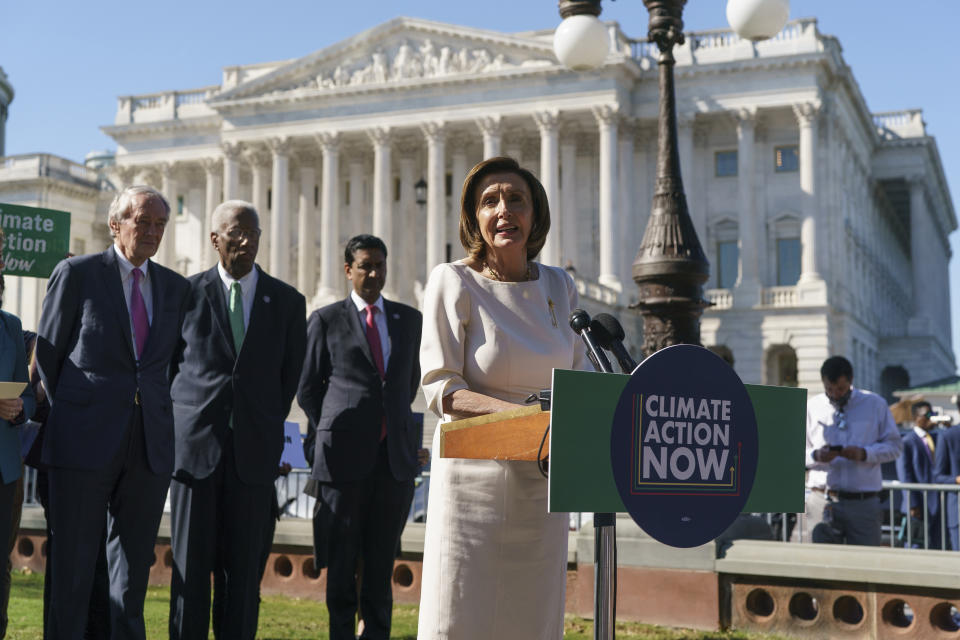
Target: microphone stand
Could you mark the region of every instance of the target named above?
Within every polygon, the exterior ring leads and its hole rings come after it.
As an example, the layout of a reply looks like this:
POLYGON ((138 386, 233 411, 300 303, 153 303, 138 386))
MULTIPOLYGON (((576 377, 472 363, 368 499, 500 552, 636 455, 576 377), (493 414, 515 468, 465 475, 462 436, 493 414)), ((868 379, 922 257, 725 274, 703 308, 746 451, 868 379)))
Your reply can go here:
MULTIPOLYGON (((593 513, 595 566, 594 579, 595 592, 594 597, 594 640, 613 640, 615 631, 615 619, 616 561, 615 557, 616 543, 615 513, 593 513)), ((594 339, 589 313, 581 309, 576 309, 571 312, 569 320, 571 328, 580 335, 596 369, 601 372, 613 373, 609 361, 594 339)))

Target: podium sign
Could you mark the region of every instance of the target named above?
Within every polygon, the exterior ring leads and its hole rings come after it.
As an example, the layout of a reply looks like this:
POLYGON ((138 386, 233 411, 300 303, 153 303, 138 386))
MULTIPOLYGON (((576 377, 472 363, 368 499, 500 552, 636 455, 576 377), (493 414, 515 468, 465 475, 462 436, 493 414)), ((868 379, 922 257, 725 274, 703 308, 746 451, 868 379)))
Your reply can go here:
POLYGON ((610 455, 614 479, 627 511, 642 529, 657 540, 677 547, 693 547, 709 542, 728 528, 741 512, 753 485, 757 461, 758 437, 752 404, 740 378, 726 362, 703 347, 683 344, 661 350, 645 360, 632 374, 619 399, 610 436, 610 455))
MULTIPOLYGON (((611 434, 616 408, 631 376, 555 369, 553 375, 550 447, 549 508, 551 512, 579 511, 592 512, 627 512, 618 491, 611 466, 611 434)), ((757 426, 758 456, 754 483, 742 512, 803 512, 804 502, 806 389, 746 384, 745 388, 753 406, 757 426)))

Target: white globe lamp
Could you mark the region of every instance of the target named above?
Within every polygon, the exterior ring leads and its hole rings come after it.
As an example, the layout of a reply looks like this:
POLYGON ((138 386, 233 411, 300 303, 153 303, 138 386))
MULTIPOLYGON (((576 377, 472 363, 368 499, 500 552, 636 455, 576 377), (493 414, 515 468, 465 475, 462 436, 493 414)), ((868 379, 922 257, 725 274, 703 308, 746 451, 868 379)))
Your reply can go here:
POLYGON ((784 26, 789 16, 789 0, 728 0, 726 8, 726 14, 729 24, 741 38, 755 41, 773 38, 784 26))
POLYGON ((575 70, 584 70, 596 68, 603 64, 609 52, 609 43, 606 26, 595 16, 584 14, 567 16, 555 30, 553 46, 555 53, 559 61, 568 68, 575 70))

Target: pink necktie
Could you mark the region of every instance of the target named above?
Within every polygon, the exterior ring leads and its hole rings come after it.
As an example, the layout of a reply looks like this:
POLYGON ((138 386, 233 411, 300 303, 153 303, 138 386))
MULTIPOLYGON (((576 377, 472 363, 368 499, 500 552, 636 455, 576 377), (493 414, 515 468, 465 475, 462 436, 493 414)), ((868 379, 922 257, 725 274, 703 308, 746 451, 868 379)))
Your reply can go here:
MULTIPOLYGON (((380 334, 374 319, 374 315, 378 308, 373 305, 366 306, 366 336, 379 374, 382 380, 385 376, 385 369, 382 348, 380 338, 380 334)), ((384 416, 382 420, 380 438, 381 442, 386 436, 386 421, 384 416)))
POLYGON ((143 276, 142 272, 139 268, 135 268, 132 273, 133 281, 131 292, 130 303, 132 319, 134 331, 134 336, 137 352, 137 358, 141 360, 149 333, 150 328, 145 304, 140 287, 140 282, 143 276))

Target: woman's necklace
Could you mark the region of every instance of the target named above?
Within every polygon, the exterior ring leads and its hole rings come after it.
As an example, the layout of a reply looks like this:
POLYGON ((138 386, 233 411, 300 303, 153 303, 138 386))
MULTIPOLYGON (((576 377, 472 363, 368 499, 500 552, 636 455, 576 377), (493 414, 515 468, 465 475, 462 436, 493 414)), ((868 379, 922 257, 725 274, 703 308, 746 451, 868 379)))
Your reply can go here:
MULTIPOLYGON (((481 264, 482 267, 482 271, 488 271, 493 279, 502 282, 508 282, 510 281, 494 268, 484 259, 481 264)), ((532 279, 532 263, 528 261, 526 265, 526 270, 523 278, 517 281, 528 281, 532 279)))

